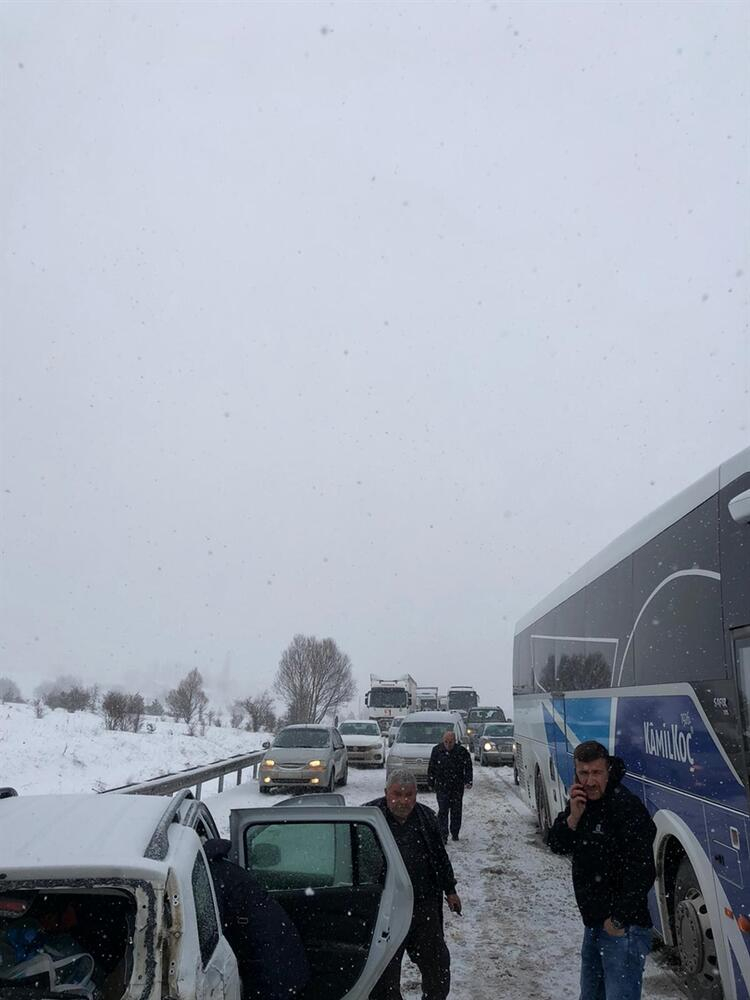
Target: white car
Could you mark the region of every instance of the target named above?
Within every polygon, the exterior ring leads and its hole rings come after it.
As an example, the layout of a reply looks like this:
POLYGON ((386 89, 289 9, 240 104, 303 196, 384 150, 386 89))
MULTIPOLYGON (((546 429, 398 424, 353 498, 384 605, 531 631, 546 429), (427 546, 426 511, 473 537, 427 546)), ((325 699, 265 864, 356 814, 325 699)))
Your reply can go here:
MULTIPOLYGON (((240 982, 236 958, 223 932, 210 868, 201 844, 217 830, 203 803, 185 806, 186 792, 172 797, 112 794, 23 796, 0 799, 0 1000, 99 1000, 240 1000, 240 982)), ((283 802, 272 808, 233 810, 230 819, 233 858, 282 906, 297 929, 312 973, 304 995, 332 1000, 365 1000, 406 935, 413 911, 410 880, 382 812, 373 807, 347 807, 323 797, 302 809, 283 802)))
POLYGON ((339 725, 338 729, 347 750, 349 763, 373 766, 379 768, 383 768, 385 764, 385 756, 384 737, 377 722, 370 720, 347 720, 339 725))
POLYGON ((395 741, 390 750, 387 761, 387 773, 391 774, 395 770, 405 769, 413 773, 419 785, 426 785, 429 762, 433 747, 440 742, 446 730, 454 732, 457 741, 466 745, 466 731, 464 721, 457 712, 439 711, 412 713, 405 717, 398 730, 395 741))

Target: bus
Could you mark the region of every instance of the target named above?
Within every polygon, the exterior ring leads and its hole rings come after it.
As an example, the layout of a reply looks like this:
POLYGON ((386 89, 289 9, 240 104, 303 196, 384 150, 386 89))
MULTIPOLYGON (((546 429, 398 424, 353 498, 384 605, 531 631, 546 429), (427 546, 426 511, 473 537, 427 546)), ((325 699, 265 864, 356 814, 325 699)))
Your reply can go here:
POLYGON ((656 825, 655 851, 657 879, 649 900, 655 929, 679 957, 690 996, 746 1000, 750 995, 750 810, 748 806, 748 767, 750 763, 750 447, 688 488, 609 545, 517 623, 514 641, 514 705, 517 775, 544 833, 565 806, 574 777, 573 752, 578 743, 595 738, 626 763, 625 784, 643 800, 656 825))
POLYGON ((449 711, 459 711, 465 718, 469 710, 476 707, 479 701, 477 693, 473 687, 465 686, 455 686, 449 688, 447 694, 447 706, 449 711))

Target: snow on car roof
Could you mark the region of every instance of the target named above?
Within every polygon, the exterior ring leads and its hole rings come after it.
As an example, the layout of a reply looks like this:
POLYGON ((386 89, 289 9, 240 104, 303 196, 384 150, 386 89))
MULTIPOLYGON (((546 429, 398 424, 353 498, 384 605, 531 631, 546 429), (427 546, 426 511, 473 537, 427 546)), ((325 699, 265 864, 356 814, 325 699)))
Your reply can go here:
POLYGON ((27 877, 44 877, 45 869, 74 878, 84 870, 87 875, 97 870, 108 874, 114 869, 124 878, 133 870, 157 871, 165 865, 144 859, 144 853, 170 799, 160 796, 79 794, 17 796, 0 801, 0 871, 8 873, 16 869, 27 877))
POLYGON ((460 717, 456 711, 421 711, 407 715, 402 721, 402 725, 406 722, 454 722, 457 716, 460 717))

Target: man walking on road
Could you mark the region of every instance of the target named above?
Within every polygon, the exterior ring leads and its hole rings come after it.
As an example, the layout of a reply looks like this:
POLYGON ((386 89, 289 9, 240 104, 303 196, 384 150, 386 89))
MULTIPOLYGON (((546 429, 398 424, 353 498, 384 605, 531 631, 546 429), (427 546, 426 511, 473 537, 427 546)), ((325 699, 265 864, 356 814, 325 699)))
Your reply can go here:
POLYGON ((576 780, 570 789, 570 801, 565 811, 559 814, 548 835, 548 844, 555 853, 572 854, 572 876, 576 900, 585 927, 581 956, 581 1000, 639 1000, 646 954, 650 951, 651 927, 647 896, 656 876, 653 851, 656 828, 643 803, 620 783, 626 770, 621 758, 609 756, 606 748, 595 740, 579 744, 574 753, 576 780))
POLYGON ((456 892, 456 882, 451 863, 446 852, 435 814, 429 807, 417 802, 416 777, 407 771, 397 770, 389 774, 384 796, 366 804, 382 809, 400 852, 412 883, 414 898, 412 921, 406 938, 370 995, 371 1000, 403 1000, 400 988, 401 966, 404 950, 419 969, 422 977, 422 1000, 446 1000, 450 989, 450 956, 443 934, 443 894, 451 911, 461 914, 461 901, 456 892))
POLYGON ((449 829, 453 840, 458 842, 462 819, 462 807, 464 790, 472 788, 473 778, 473 770, 471 756, 463 746, 457 743, 454 732, 448 730, 443 734, 442 741, 433 748, 428 768, 428 786, 436 791, 438 806, 438 820, 444 844, 447 840, 449 829))

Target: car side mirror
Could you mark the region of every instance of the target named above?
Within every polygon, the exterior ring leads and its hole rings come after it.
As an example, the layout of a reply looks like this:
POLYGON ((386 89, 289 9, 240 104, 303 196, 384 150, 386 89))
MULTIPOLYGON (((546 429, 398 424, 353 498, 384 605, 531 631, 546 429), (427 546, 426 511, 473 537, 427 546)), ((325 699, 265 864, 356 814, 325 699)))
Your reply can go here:
POLYGON ((262 749, 269 749, 271 745, 269 741, 264 741, 262 744, 262 749))

